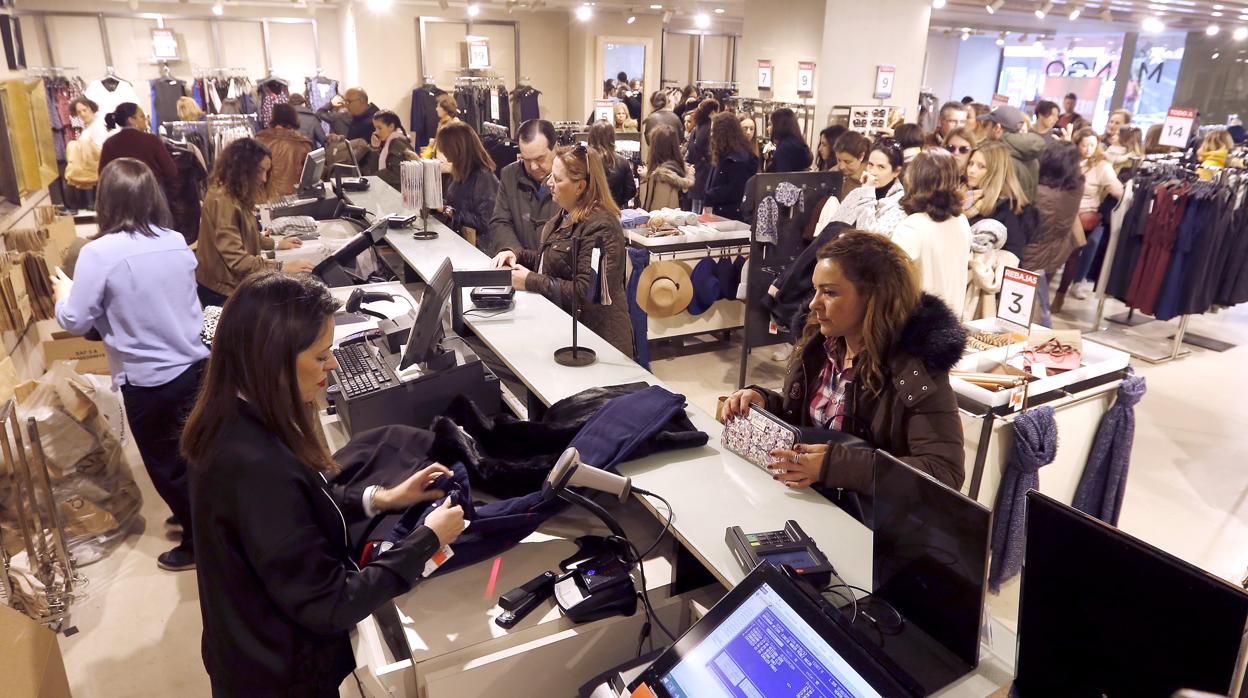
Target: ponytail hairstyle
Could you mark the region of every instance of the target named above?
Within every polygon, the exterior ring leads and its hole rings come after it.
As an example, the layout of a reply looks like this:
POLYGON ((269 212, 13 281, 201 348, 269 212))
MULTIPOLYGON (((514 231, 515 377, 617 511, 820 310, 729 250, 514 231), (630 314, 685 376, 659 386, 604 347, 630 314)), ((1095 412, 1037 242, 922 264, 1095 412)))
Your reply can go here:
POLYGON ((373 121, 377 121, 395 128, 404 135, 408 135, 402 124, 400 119, 395 112, 388 110, 382 110, 373 115, 373 121))
POLYGON ((130 119, 134 117, 139 111, 139 105, 132 102, 124 102, 117 106, 113 112, 105 115, 105 124, 108 130, 113 130, 127 126, 130 119))

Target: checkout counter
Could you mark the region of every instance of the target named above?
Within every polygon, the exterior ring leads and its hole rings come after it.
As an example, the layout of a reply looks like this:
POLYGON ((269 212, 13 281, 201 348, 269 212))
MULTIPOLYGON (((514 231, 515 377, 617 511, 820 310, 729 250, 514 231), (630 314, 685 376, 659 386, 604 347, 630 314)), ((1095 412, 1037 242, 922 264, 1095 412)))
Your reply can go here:
MULTIPOLYGON (((644 613, 575 625, 562 616, 551 599, 508 631, 495 625, 498 595, 551 568, 576 549, 572 541, 581 534, 603 532, 597 520, 573 507, 548 521, 539 531, 498 558, 431 578, 362 625, 355 639, 362 683, 382 687, 392 695, 429 698, 477 695, 543 696, 574 695, 580 686, 602 672, 636 657, 644 613)), ((678 634, 746 575, 725 542, 725 529, 736 525, 747 531, 777 531, 790 518, 820 541, 820 546, 847 584, 872 589, 872 534, 866 527, 813 491, 796 492, 777 487, 769 475, 720 445, 722 426, 695 404, 685 411, 696 427, 709 435, 709 443, 700 449, 666 452, 623 464, 620 469, 636 486, 665 496, 672 506, 671 543, 660 545, 643 564, 653 606, 669 629, 678 634)), ((588 388, 642 381, 660 387, 664 384, 584 326, 578 328, 581 343, 597 352, 598 361, 584 368, 567 368, 554 363, 553 351, 568 344, 568 314, 538 294, 518 293, 510 312, 464 315, 464 325, 524 383, 534 404, 547 405, 588 388)), ((391 229, 384 239, 402 261, 401 277, 430 282, 446 259, 458 270, 487 270, 490 258, 431 217, 426 225, 437 237, 415 240, 412 230, 391 229)), ((978 669, 939 693, 943 696, 989 696, 1012 677, 1013 633, 990 619, 978 669)), ((644 496, 610 508, 633 539, 647 545, 656 538, 669 512, 644 496)), ((367 209, 373 217, 417 213, 406 209, 398 192, 373 177, 369 191, 347 193, 350 203, 367 209)), ((321 413, 332 449, 346 442, 346 432, 337 416, 321 413)), ((667 641, 656 628, 656 646, 667 641)), ((464 308, 472 307, 462 288, 464 308)), ((390 288, 408 290, 396 282, 390 288)))

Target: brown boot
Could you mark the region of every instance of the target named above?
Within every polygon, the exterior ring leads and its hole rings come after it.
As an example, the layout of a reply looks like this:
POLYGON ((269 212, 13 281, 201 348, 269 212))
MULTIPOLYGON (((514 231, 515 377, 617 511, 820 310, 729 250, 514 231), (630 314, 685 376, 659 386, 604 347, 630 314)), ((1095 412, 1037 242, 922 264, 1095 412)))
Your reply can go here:
POLYGON ((1066 297, 1066 293, 1059 291, 1056 294, 1054 299, 1051 304, 1050 308, 1051 314, 1057 314, 1061 312, 1064 306, 1064 302, 1066 297))

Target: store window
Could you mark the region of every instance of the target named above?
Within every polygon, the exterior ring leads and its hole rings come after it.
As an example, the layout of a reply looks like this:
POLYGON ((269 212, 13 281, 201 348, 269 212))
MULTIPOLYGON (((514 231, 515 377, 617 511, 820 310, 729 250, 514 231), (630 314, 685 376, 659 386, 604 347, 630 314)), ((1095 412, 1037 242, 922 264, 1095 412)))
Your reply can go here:
POLYGON ((1103 130, 1109 114, 1121 58, 1122 34, 1107 35, 1058 35, 1055 39, 1029 44, 1006 46, 1003 50, 1002 70, 998 82, 997 92, 1007 97, 1011 104, 1030 112, 1038 100, 1047 99, 1060 103, 1065 94, 1073 92, 1079 97, 1077 111, 1090 121, 1094 129, 1103 130))
POLYGON ((1132 112, 1135 118, 1143 127, 1164 121, 1168 109, 1172 106, 1185 50, 1186 33, 1172 33, 1153 35, 1140 34, 1135 53, 1132 59, 1131 76, 1122 107, 1132 112))

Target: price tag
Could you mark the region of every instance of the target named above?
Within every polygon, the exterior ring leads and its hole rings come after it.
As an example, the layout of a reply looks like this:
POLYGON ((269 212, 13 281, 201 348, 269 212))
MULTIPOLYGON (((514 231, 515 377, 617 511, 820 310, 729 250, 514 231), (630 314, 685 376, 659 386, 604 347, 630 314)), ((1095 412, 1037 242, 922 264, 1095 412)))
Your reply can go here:
POLYGON ((993 107, 1005 106, 1009 105, 1009 97, 998 93, 994 93, 990 102, 990 106, 993 107))
POLYGON ((1186 147, 1191 136, 1192 125, 1196 114, 1195 109, 1177 108, 1170 108, 1163 124, 1161 136, 1159 142, 1162 145, 1182 148, 1186 147))
POLYGON ((758 90, 771 90, 773 87, 773 68, 771 60, 758 60, 758 90))
POLYGON ((176 36, 172 29, 162 28, 155 28, 151 30, 153 49, 153 58, 161 60, 179 60, 179 55, 178 44, 176 36))
POLYGON ((468 69, 486 69, 490 68, 489 43, 487 37, 468 37, 468 69))
POLYGON ((797 90, 800 96, 810 97, 813 93, 815 62, 799 62, 797 78, 797 90))
POLYGON ((491 89, 489 102, 490 104, 490 120, 497 122, 500 120, 499 93, 498 89, 491 89))
POLYGON ((997 316, 1001 319, 1024 328, 1030 327, 1030 323, 1038 286, 1039 274, 1011 267, 1005 267, 1001 291, 1001 297, 998 307, 997 316))
POLYGON ((896 73, 896 66, 886 65, 879 65, 877 68, 874 96, 877 99, 887 99, 892 97, 896 73))
POLYGON ((614 101, 610 100, 597 100, 595 103, 595 121, 606 121, 613 124, 614 114, 614 101))

